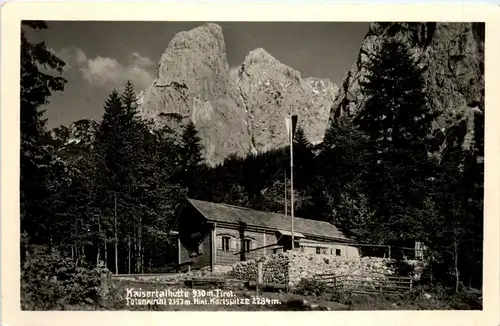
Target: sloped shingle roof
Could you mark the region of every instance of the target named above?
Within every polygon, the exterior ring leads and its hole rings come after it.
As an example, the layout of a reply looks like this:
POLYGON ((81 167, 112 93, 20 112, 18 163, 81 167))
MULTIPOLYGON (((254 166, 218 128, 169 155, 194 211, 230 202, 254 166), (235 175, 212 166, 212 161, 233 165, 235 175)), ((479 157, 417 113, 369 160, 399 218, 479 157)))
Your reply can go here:
MULTIPOLYGON (((192 204, 203 216, 209 220, 220 222, 236 223, 243 222, 248 225, 264 227, 279 230, 291 231, 291 217, 284 215, 270 212, 258 211, 246 208, 220 203, 215 203, 191 199, 187 201, 192 204)), ((347 240, 346 236, 332 224, 327 222, 294 217, 294 231, 313 236, 347 240)))

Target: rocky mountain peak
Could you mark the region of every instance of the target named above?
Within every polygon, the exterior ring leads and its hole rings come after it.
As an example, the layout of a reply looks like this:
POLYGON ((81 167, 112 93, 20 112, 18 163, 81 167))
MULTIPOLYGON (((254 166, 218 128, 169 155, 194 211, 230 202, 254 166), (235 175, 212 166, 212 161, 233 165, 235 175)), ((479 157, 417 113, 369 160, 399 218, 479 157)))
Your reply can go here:
POLYGON ((248 53, 245 58, 242 64, 242 66, 248 66, 261 65, 265 66, 282 65, 279 61, 263 48, 256 48, 248 53))
POLYGON ((206 24, 194 29, 176 34, 161 57, 158 66, 158 78, 147 89, 140 93, 138 98, 140 114, 155 121, 157 125, 166 124, 165 118, 175 114, 186 120, 192 120, 199 132, 205 151, 204 155, 207 162, 212 165, 220 162, 230 154, 244 156, 251 152, 261 152, 287 145, 288 141, 285 128, 285 116, 292 112, 300 115, 299 124, 303 126, 309 140, 316 143, 322 139, 327 125, 331 104, 338 90, 329 80, 313 79, 302 79, 299 72, 281 62, 261 47, 250 51, 240 66, 230 69, 226 57, 226 49, 221 27, 215 24, 206 24))
POLYGON ((221 82, 220 89, 224 87, 227 82, 225 79, 228 68, 225 45, 221 27, 211 23, 200 26, 189 31, 178 32, 169 43, 158 64, 158 77, 155 83, 157 86, 168 85, 173 82, 187 86, 192 92, 196 92, 204 88, 203 83, 210 79, 212 87, 218 88, 221 82))
MULTIPOLYGON (((352 67, 346 74, 342 83, 339 94, 333 102, 330 123, 334 122, 339 116, 355 116, 363 107, 365 98, 359 82, 364 80, 369 72, 367 66, 369 56, 377 52, 383 42, 392 38, 406 44, 422 67, 426 68, 424 77, 432 108, 440 115, 435 124, 435 130, 444 130, 464 118, 473 119, 477 110, 484 111, 484 25, 476 23, 415 23, 373 23, 362 43, 360 51, 356 61, 352 67)), ((468 134, 467 139, 473 137, 468 134)))
POLYGON ((91 119, 82 119, 75 121, 68 126, 60 126, 55 128, 50 131, 51 138, 57 141, 62 145, 76 144, 80 144, 86 146, 90 146, 93 142, 97 133, 98 127, 98 123, 91 119))
POLYGON ((46 140, 50 152, 64 161, 69 161, 79 160, 83 154, 88 154, 90 149, 92 149, 99 127, 99 123, 91 119, 82 119, 74 122, 67 126, 61 126, 51 129, 46 140))

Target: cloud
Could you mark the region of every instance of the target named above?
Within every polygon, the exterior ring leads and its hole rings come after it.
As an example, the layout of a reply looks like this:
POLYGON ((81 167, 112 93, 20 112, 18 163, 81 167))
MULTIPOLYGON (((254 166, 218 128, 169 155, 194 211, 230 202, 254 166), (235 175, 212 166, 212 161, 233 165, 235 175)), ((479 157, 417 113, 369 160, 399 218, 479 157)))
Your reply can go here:
POLYGON ((131 56, 132 58, 132 62, 140 66, 147 67, 153 66, 155 65, 153 61, 150 58, 146 57, 142 57, 139 53, 135 52, 133 52, 131 56))
POLYGON ((139 89, 148 87, 154 78, 151 72, 155 64, 150 58, 141 56, 138 52, 131 53, 128 57, 127 63, 123 64, 113 58, 98 56, 94 58, 88 58, 86 54, 79 48, 66 48, 56 52, 59 57, 67 63, 66 69, 72 68, 73 64, 81 74, 83 79, 91 85, 96 86, 103 86, 111 88, 121 88, 129 80, 139 89))

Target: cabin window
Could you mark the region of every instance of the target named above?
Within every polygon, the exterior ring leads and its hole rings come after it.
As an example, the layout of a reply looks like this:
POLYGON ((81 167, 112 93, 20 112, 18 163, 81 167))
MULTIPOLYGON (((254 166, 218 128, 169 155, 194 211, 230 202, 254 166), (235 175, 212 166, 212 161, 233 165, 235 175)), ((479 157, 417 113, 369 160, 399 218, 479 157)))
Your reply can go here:
POLYGON ((251 240, 245 239, 243 245, 244 243, 244 247, 243 250, 247 252, 251 250, 251 240))
POLYGON ((321 252, 321 248, 320 247, 316 247, 316 254, 320 254, 321 252))
POLYGON ((336 249, 336 256, 341 256, 341 250, 340 249, 336 249))
POLYGON ((230 237, 222 237, 222 250, 225 251, 229 251, 230 249, 230 237))

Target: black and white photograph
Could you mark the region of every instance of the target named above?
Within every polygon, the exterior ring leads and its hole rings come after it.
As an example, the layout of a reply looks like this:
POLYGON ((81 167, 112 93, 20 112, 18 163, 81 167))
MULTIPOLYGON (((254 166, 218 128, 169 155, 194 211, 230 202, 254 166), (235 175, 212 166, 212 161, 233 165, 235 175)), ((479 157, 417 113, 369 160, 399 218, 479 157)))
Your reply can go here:
POLYGON ((19 184, 20 310, 26 311, 344 311, 483 310, 485 207, 485 22, 405 21, 300 22, 296 21, 104 21, 48 20, 21 20, 20 49, 20 160, 19 184))

